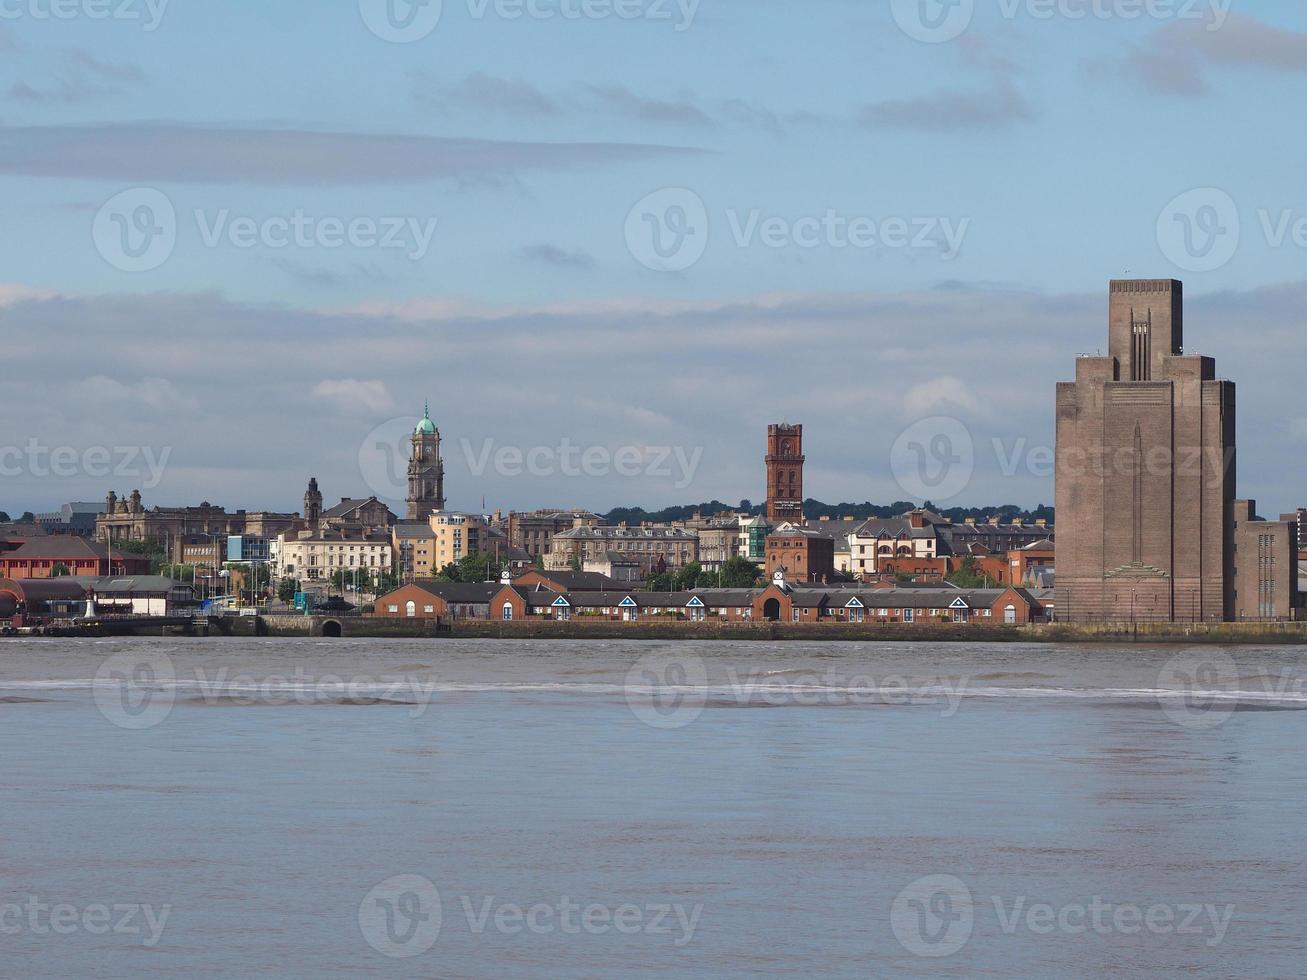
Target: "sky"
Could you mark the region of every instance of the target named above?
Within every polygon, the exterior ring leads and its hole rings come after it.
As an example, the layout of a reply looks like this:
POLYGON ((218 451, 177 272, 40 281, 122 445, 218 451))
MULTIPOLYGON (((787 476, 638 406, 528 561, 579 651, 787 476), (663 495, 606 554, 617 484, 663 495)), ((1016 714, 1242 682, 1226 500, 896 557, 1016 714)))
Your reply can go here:
POLYGON ((216 503, 230 508, 297 510, 310 475, 327 496, 403 498, 403 447, 426 402, 442 436, 450 508, 616 507, 763 498, 766 425, 779 420, 805 424, 806 495, 828 501, 932 500, 943 507, 1052 503, 1053 386, 1074 376, 1074 356, 1106 348, 1107 281, 1119 277, 1182 278, 1188 299, 1186 341, 1239 385, 1238 491, 1271 517, 1305 503, 1296 463, 1307 442, 1307 413, 1294 398, 1306 341, 1307 187, 1301 178, 1305 138, 1293 112, 1307 94, 1307 7, 1287 0, 452 0, 226 0, 0 0, 0 199, 8 232, 0 240, 0 510, 16 513, 141 489, 147 506, 216 503))

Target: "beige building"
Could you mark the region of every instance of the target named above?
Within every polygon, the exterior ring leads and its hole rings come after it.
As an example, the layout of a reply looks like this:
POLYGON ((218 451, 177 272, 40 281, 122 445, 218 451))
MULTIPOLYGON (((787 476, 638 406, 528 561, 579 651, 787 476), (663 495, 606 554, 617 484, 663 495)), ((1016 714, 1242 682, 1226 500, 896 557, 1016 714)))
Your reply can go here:
POLYGON ((595 527, 581 527, 554 535, 545 564, 548 570, 565 570, 575 565, 582 568, 587 564, 608 558, 609 553, 636 565, 646 574, 662 567, 674 570, 699 559, 699 540, 694 533, 680 528, 652 527, 599 526, 595 527))
POLYGON ((399 522, 391 529, 393 550, 396 557, 397 567, 403 581, 430 579, 439 571, 434 567, 435 553, 435 533, 428 523, 399 522))
POLYGON ((696 529, 698 540, 698 560, 705 569, 711 571, 718 571, 726 561, 738 557, 742 532, 738 517, 711 521, 696 529))
POLYGON ((602 523, 599 517, 590 511, 579 509, 564 510, 540 510, 527 513, 509 512, 505 526, 511 547, 523 549, 531 558, 549 555, 553 535, 579 527, 593 527, 602 523))
POLYGON ((432 568, 437 574, 447 566, 481 550, 486 539, 489 523, 483 515, 454 512, 440 512, 429 515, 429 525, 434 535, 432 543, 432 568))
POLYGON ((390 573, 394 565, 394 551, 391 535, 386 532, 358 532, 323 529, 286 532, 277 539, 273 561, 279 577, 295 579, 302 582, 327 581, 339 570, 367 569, 371 574, 390 573))
POLYGON ((220 554, 228 536, 245 535, 270 539, 294 526, 298 521, 298 514, 238 511, 231 513, 206 501, 195 507, 144 507, 140 491, 121 498, 114 492, 108 493, 104 512, 96 517, 96 540, 115 547, 127 542, 154 542, 160 547, 170 563, 187 563, 198 560, 201 555, 220 554), (201 551, 193 550, 202 545, 206 547, 201 551))

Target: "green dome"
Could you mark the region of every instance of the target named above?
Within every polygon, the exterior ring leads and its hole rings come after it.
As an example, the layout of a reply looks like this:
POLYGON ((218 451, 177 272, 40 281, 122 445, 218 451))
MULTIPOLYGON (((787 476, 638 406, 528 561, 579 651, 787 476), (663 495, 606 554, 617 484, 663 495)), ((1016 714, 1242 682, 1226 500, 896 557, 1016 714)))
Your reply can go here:
POLYGON ((415 429, 415 435, 435 435, 436 429, 429 416, 429 404, 424 407, 424 416, 415 429))

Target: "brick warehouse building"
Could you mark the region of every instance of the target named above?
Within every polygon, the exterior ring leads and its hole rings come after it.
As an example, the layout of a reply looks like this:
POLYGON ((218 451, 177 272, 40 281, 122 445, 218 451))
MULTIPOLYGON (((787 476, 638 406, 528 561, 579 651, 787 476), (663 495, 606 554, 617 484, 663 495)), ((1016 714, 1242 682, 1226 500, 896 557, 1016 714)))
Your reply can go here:
POLYGON ((1056 599, 1058 618, 1064 622, 1123 621, 1219 621, 1232 618, 1234 579, 1233 523, 1235 491, 1235 385, 1216 378, 1214 358, 1185 353, 1183 345, 1183 287, 1175 280, 1131 280, 1110 283, 1108 355, 1078 358, 1075 381, 1057 386, 1056 510, 1058 517, 1056 599))

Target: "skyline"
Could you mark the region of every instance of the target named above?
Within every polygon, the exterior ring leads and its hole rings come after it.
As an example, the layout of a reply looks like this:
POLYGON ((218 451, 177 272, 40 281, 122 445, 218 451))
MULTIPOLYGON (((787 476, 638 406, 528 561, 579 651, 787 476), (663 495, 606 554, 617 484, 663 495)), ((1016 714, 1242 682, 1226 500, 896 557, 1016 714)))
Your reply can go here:
POLYGON ((358 451, 377 425, 418 416, 425 397, 445 439, 451 507, 645 506, 762 496, 762 428, 783 417, 807 426, 809 496, 825 500, 903 500, 893 446, 922 419, 954 417, 974 442, 976 474, 941 506, 1050 503, 1053 385, 1074 375, 1074 355, 1101 348, 1103 283, 1128 274, 1185 280, 1192 342, 1241 387, 1240 491, 1278 513, 1302 502, 1288 462, 1307 440, 1307 417, 1271 400, 1296 382, 1307 206, 1277 113, 1307 82, 1307 14, 1289 3, 1147 5, 1170 16, 1127 16, 1131 3, 961 2, 966 29, 940 44, 911 36, 912 4, 810 3, 640 3, 636 19, 568 17, 556 2, 511 19, 503 2, 446 2, 432 31, 408 44, 383 41, 369 0, 326 13, 298 0, 275 7, 127 3, 139 18, 39 18, 35 1, 4 8, 0 40, 10 55, 0 173, 10 200, 0 317, 7 339, 4 509, 37 511, 133 488, 133 476, 43 478, 12 452, 133 448, 169 458, 146 500, 293 510, 311 474, 330 498, 375 493, 358 451), (475 472, 489 438, 496 449, 668 447, 671 476, 538 477, 475 472), (146 198, 176 221, 137 272, 116 249, 146 198), (674 450, 698 462, 684 487, 674 450))

